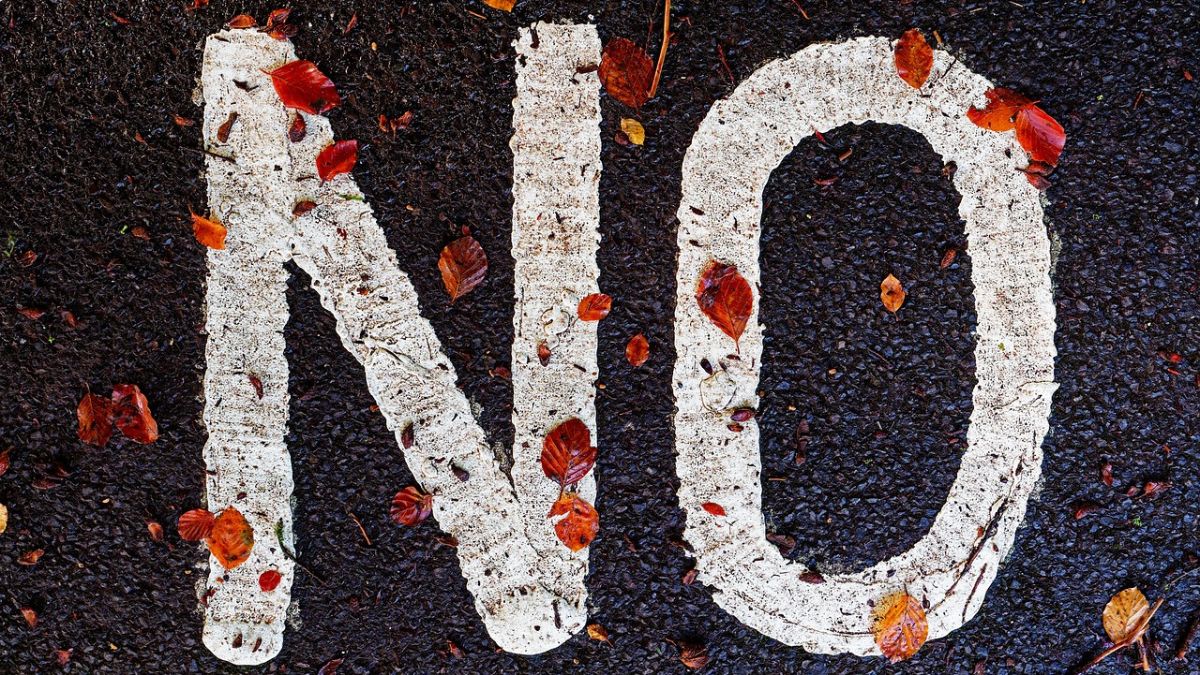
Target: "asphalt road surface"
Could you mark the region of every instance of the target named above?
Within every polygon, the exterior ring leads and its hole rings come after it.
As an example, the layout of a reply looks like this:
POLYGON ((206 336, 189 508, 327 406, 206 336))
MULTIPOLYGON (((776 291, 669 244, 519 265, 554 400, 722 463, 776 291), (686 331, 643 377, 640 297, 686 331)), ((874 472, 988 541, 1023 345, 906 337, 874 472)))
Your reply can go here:
MULTIPOLYGON (((199 127, 179 127, 172 115, 200 119, 193 100, 203 39, 240 11, 264 18, 272 3, 218 1, 192 12, 185 2, 9 0, 0 7, 0 445, 12 448, 12 468, 0 480, 0 500, 12 513, 0 543, 0 673, 57 672, 56 650, 71 649, 68 673, 311 672, 341 656, 341 673, 682 673, 674 640, 704 641, 715 673, 1062 673, 1104 646, 1100 614, 1110 595, 1131 584, 1166 600, 1151 629, 1163 673, 1190 673, 1200 667, 1170 658, 1192 615, 1200 611, 1200 574, 1178 577, 1197 564, 1200 483, 1200 237, 1196 115, 1200 99, 1200 4, 1194 0, 898 1, 800 0, 808 21, 791 0, 675 2, 673 41, 658 96, 641 110, 646 146, 622 146, 612 139, 626 108, 604 95, 600 285, 616 302, 600 329, 598 505, 603 529, 591 549, 591 615, 613 637, 610 645, 579 636, 545 655, 498 654, 475 613, 452 550, 439 542, 436 523, 401 529, 387 518, 388 499, 412 479, 364 384, 363 371, 341 346, 305 275, 294 269, 288 342, 298 550, 311 574, 299 574, 284 650, 270 665, 242 670, 219 662, 201 645, 195 585, 208 556, 173 532, 178 514, 201 503, 204 252, 192 238, 187 208, 205 209, 199 127), (673 468, 670 381, 676 220, 682 156, 707 108, 762 63, 818 42, 865 35, 897 36, 913 26, 934 33, 973 71, 1033 97, 1065 126, 1069 140, 1045 206, 1056 249, 1057 381, 1041 489, 979 617, 899 666, 874 658, 814 655, 769 640, 718 609, 705 586, 680 582, 688 568, 673 468), (163 437, 150 447, 116 440, 100 451, 75 438, 75 405, 86 389, 104 392, 115 382, 137 382, 149 398, 163 437), (651 360, 635 370, 622 359, 626 340, 640 330, 651 340, 651 360), (1173 485, 1155 498, 1125 496, 1150 479, 1173 485), (150 540, 146 519, 166 525, 165 542, 150 540), (22 552, 46 549, 35 566, 17 565, 22 552), (18 608, 34 607, 40 622, 30 629, 18 608), (1105 462, 1113 464, 1113 487, 1099 479, 1105 462), (45 309, 35 321, 17 308, 45 309), (1099 507, 1077 521, 1081 503, 1099 507)), ((829 571, 859 569, 907 549, 928 529, 959 466, 974 386, 972 285, 956 192, 928 143, 914 132, 871 124, 826 133, 829 149, 808 138, 773 175, 765 193, 762 308, 768 349, 762 384, 767 529, 796 539, 790 556, 829 571), (912 284, 898 319, 882 310, 877 285, 890 272, 912 284), (801 424, 807 424, 806 462, 795 462, 801 424), (962 251, 946 270, 938 263, 951 247, 962 251)), ((515 31, 538 20, 595 21, 604 40, 625 36, 657 50, 660 10, 653 2, 520 0, 510 16, 471 0, 448 2, 298 2, 296 49, 334 79, 346 102, 331 115, 336 134, 366 144, 354 173, 422 298, 422 303, 492 439, 509 443, 511 384, 494 370, 509 363, 512 306, 510 153, 515 31), (466 224, 492 259, 486 284, 450 306, 436 269, 437 253, 466 224), (380 133, 375 118, 412 110, 414 123, 404 133, 380 133)), ((1093 672, 1128 673, 1133 661, 1118 654, 1093 672)))

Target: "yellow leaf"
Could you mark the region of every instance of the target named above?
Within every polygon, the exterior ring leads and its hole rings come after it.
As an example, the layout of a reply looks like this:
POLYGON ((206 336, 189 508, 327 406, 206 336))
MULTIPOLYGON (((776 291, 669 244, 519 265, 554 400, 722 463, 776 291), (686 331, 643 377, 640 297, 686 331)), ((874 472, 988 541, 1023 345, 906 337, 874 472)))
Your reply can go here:
POLYGON ((889 274, 881 284, 881 299, 883 304, 888 311, 894 313, 903 305, 906 295, 903 287, 898 279, 893 275, 889 274))
POLYGON ((1120 643, 1139 630, 1140 626, 1144 623, 1150 610, 1150 606, 1147 599, 1141 591, 1134 586, 1123 590, 1111 598, 1103 613, 1103 626, 1110 639, 1115 643, 1120 643))
POLYGON ((4 504, 0 504, 0 534, 2 534, 6 531, 8 522, 8 509, 4 504))
POLYGON ((918 600, 904 592, 899 592, 885 598, 875 608, 876 620, 874 630, 876 643, 882 654, 894 663, 911 658, 920 648, 928 637, 928 624, 924 610, 918 600))
POLYGON ((645 131, 643 126, 636 120, 629 118, 622 118, 620 122, 620 129, 627 137, 632 144, 637 145, 643 145, 645 138, 645 131))
POLYGON ((491 8, 507 12, 511 12, 515 4, 516 0, 482 0, 483 3, 491 8))

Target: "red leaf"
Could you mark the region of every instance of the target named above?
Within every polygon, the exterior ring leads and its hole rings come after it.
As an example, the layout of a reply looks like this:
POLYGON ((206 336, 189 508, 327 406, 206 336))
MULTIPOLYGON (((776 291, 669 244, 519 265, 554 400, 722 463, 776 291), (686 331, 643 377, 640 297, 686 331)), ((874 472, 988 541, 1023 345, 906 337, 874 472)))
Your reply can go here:
POLYGON ((9 469, 11 465, 11 454, 12 448, 7 448, 0 452, 0 476, 3 476, 9 469))
POLYGON ((1028 105, 1017 112, 1015 128, 1017 140, 1035 162, 1042 162, 1051 166, 1056 166, 1065 142, 1065 131, 1059 123, 1036 105, 1028 105))
POLYGON ((24 307, 18 306, 16 311, 27 319, 35 321, 41 318, 45 314, 45 310, 37 307, 24 307))
POLYGON ((914 28, 906 32, 897 42, 894 49, 894 60, 898 75, 914 89, 920 89, 928 79, 933 65, 933 51, 921 32, 914 28))
POLYGON ((438 264, 444 285, 452 302, 465 295, 483 282, 488 268, 488 260, 482 248, 476 240, 468 234, 445 246, 441 253, 438 264))
POLYGON ((289 128, 288 135, 290 142, 297 143, 304 139, 306 135, 306 122, 301 114, 296 113, 289 128))
POLYGON ((305 200, 296 203, 293 209, 293 216, 298 217, 302 216, 313 210, 317 205, 316 203, 310 200, 305 200))
POLYGON ((322 150, 316 158, 317 171, 322 181, 327 181, 341 174, 350 172, 357 162, 357 156, 358 144, 356 140, 337 141, 322 150))
POLYGON ((409 526, 415 526, 429 517, 432 512, 432 495, 423 492, 415 486, 409 486, 397 493, 393 498, 390 510, 390 517, 399 524, 409 526))
POLYGON ((264 592, 270 592, 276 589, 282 580, 282 575, 276 570, 266 570, 260 575, 259 580, 260 589, 264 592))
POLYGON ((237 121, 239 115, 237 111, 231 111, 226 120, 218 128, 216 136, 217 140, 221 143, 226 143, 230 136, 233 124, 237 121))
POLYGON ((726 516, 726 511, 720 504, 713 502, 705 502, 700 505, 705 511, 715 516, 726 516))
POLYGON ((249 557, 254 544, 254 534, 253 529, 242 514, 236 508, 231 506, 223 510, 215 519, 212 530, 206 540, 211 553, 225 569, 231 570, 243 564, 249 557))
POLYGON ((150 411, 147 400, 140 390, 136 385, 116 384, 113 390, 113 409, 115 426, 136 443, 147 444, 155 442, 159 435, 157 424, 150 411))
POLYGON ((556 535, 571 551, 578 551, 588 546, 594 539, 598 530, 598 514, 592 505, 575 492, 564 492, 553 505, 547 517, 565 516, 554 524, 556 535))
POLYGON ((282 24, 286 23, 292 10, 289 8, 278 8, 269 13, 265 28, 270 29, 282 24))
POLYGON ((158 542, 163 541, 164 535, 164 529, 161 524, 156 521, 151 520, 147 520, 146 523, 148 531, 153 541, 158 542))
POLYGON ((546 342, 543 341, 538 344, 537 352, 540 363, 544 366, 548 365, 552 356, 552 352, 546 342))
POLYGON ((577 313, 579 318, 584 321, 598 321, 603 319, 610 313, 612 302, 612 298, 606 294, 600 293, 593 293, 582 298, 579 303, 577 309, 577 313))
POLYGON ((701 275, 696 290, 696 298, 701 310, 720 330, 733 339, 737 345, 753 310, 753 293, 749 284, 734 266, 712 261, 701 275))
POLYGON ((647 53, 630 40, 623 38, 618 38, 609 42, 604 48, 598 74, 601 82, 609 95, 631 108, 639 109, 648 99, 654 72, 654 63, 647 53))
POLYGON ((88 392, 80 402, 77 409, 78 427, 78 437, 86 443, 100 447, 106 445, 113 432, 112 423, 113 417, 112 400, 88 392))
POLYGON ((1100 474, 1102 482, 1107 486, 1112 487, 1113 483, 1113 465, 1106 462, 1101 468, 1100 474))
POLYGON ((211 249, 222 251, 225 247, 225 241, 227 234, 227 229, 219 222, 191 213, 194 236, 199 243, 211 249))
POLYGON ((186 512, 179 517, 177 527, 180 537, 185 541, 199 541, 208 537, 212 532, 215 520, 214 514, 205 509, 194 509, 186 512))
POLYGON ((976 125, 993 131, 1002 132, 1014 129, 1017 115, 1022 108, 1032 104, 1031 100, 1018 92, 1005 88, 996 87, 984 92, 988 102, 982 110, 972 106, 967 113, 968 118, 976 125))
POLYGON ((320 71, 311 61, 299 60, 288 63, 273 71, 266 73, 271 76, 273 85, 282 103, 287 107, 305 111, 311 114, 323 113, 339 105, 341 101, 333 82, 320 71))
POLYGON ((19 611, 30 629, 36 629, 38 622, 38 616, 36 611, 29 607, 21 607, 19 611))
POLYGON ((44 549, 39 548, 34 550, 28 551, 21 555, 18 559, 18 564, 25 566, 31 566, 36 565, 41 558, 46 553, 44 549))
POLYGON ((546 476, 557 481, 561 486, 566 487, 577 483, 593 468, 597 454, 597 448, 591 445, 589 428, 581 421, 573 417, 552 429, 545 438, 541 459, 542 468, 546 476))
POLYGON ((241 29, 250 28, 256 26, 256 21, 252 16, 245 14, 240 14, 233 17, 226 25, 227 28, 234 29, 241 29))
POLYGON ((647 361, 649 356, 649 346, 647 338, 641 333, 639 333, 630 338, 627 344, 625 353, 627 361, 634 367, 639 367, 647 361))

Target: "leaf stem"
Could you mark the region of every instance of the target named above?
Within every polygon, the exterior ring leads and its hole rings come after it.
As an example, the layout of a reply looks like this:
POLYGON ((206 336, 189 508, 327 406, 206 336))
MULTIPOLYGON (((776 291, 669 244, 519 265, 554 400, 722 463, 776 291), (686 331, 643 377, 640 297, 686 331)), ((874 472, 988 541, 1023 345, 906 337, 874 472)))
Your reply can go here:
POLYGON ((670 31, 669 27, 671 7, 671 0, 665 0, 664 11, 663 37, 659 55, 653 80, 649 92, 648 98, 654 98, 660 81, 670 38, 670 31))

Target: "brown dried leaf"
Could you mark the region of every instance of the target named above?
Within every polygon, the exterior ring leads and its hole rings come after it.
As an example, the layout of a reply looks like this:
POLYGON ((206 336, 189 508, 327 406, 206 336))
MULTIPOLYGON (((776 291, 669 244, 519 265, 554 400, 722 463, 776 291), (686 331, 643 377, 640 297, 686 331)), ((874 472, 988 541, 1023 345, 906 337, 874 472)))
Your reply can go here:
POLYGON ((554 524, 557 537, 572 551, 578 551, 588 546, 594 539, 598 530, 598 514, 592 505, 575 492, 563 492, 553 506, 546 517, 565 516, 554 524))
POLYGON ((100 447, 106 445, 113 432, 113 419, 112 400, 88 392, 81 400, 77 409, 78 427, 78 437, 86 443, 100 447))
POLYGON ((632 337, 628 341, 625 354, 628 362, 635 367, 640 367, 648 360, 649 354, 649 344, 647 339, 641 332, 632 337))
POLYGON ((740 274, 735 266, 728 265, 712 260, 701 275, 695 293, 700 309, 711 322, 738 344, 753 310, 753 292, 747 280, 740 274))
POLYGON ((546 476, 556 481, 565 488, 579 482, 592 468, 596 460, 597 450, 590 442, 590 429, 578 418, 572 418, 555 427, 546 435, 541 456, 541 465, 546 476))
POLYGON ((918 29, 914 28, 906 32, 897 42, 894 49, 894 60, 898 75, 913 88, 919 90, 926 82, 930 74, 933 63, 933 51, 923 35, 918 29))
POLYGON ((587 624, 587 633, 591 639, 611 644, 609 635, 606 629, 602 625, 595 623, 587 624))
POLYGON ((1118 643, 1125 641, 1137 633, 1147 619, 1150 608, 1149 602, 1141 591, 1134 586, 1121 591, 1110 599, 1103 612, 1103 626, 1111 641, 1118 643))
POLYGON ((692 642, 683 641, 679 643, 680 651, 680 660, 683 665, 692 670, 699 670, 708 664, 710 659, 705 645, 692 642))
POLYGON ((876 643, 883 655, 894 663, 911 658, 925 642, 928 636, 928 625, 924 609, 918 600, 904 592, 899 592, 880 601, 875 610, 876 622, 873 630, 876 643))
POLYGON ((31 550, 20 555, 17 561, 21 566, 31 566, 36 565, 41 558, 46 553, 44 549, 38 548, 40 549, 31 550))
POLYGON ((446 246, 441 253, 438 264, 444 285, 453 302, 470 292, 482 283, 488 270, 488 261, 485 253, 479 243, 471 235, 465 235, 446 246))
POLYGON ((582 298, 578 304, 577 310, 577 314, 580 319, 584 321, 598 321, 607 317, 611 310, 612 303, 612 299, 609 295, 602 293, 593 293, 582 298))
POLYGON ((903 304, 906 296, 904 289, 899 280, 893 275, 889 274, 881 284, 881 299, 885 309, 892 313, 896 313, 903 304))
POLYGON ((38 614, 32 607, 21 607, 19 611, 30 629, 36 629, 38 622, 38 614))
POLYGON ((150 444, 157 440, 159 435, 157 424, 149 408, 147 399, 136 385, 126 384, 116 384, 112 391, 114 424, 124 435, 140 444, 150 444))
POLYGON ((646 52, 630 40, 623 38, 616 38, 608 43, 604 48, 599 69, 599 78, 608 94, 620 102, 634 109, 640 109, 648 99, 655 67, 654 63, 646 52))
POLYGON ((152 540, 156 542, 162 542, 164 538, 164 529, 162 525, 156 521, 152 520, 147 520, 146 523, 147 529, 152 540))

